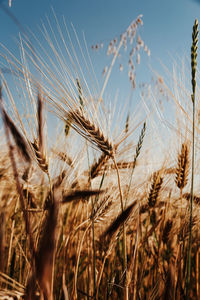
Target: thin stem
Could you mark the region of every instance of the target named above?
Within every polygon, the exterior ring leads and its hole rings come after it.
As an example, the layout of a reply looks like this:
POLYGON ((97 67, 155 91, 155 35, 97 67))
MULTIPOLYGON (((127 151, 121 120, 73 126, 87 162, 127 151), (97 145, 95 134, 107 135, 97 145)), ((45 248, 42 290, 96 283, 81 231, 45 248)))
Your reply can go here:
POLYGON ((114 55, 108 71, 104 82, 103 87, 100 94, 99 99, 99 104, 102 100, 102 98, 107 84, 111 73, 112 69, 114 65, 119 52, 121 47, 123 44, 123 40, 121 39, 120 41, 117 49, 115 55, 114 55))
POLYGON ((146 130, 146 122, 144 122, 143 126, 139 139, 136 149, 136 152, 134 156, 133 164, 130 177, 129 182, 127 193, 125 201, 125 207, 126 209, 126 205, 127 203, 129 194, 131 186, 132 179, 134 171, 134 170, 136 166, 137 159, 140 153, 140 152, 143 142, 146 130))
POLYGON ((187 268, 186 289, 186 297, 188 298, 190 294, 190 290, 191 288, 190 284, 191 278, 191 257, 192 237, 192 222, 193 214, 194 186, 194 171, 195 151, 195 102, 196 82, 196 72, 197 60, 196 62, 197 54, 198 33, 198 21, 196 18, 193 28, 192 39, 193 41, 191 49, 191 56, 192 82, 192 93, 191 97, 193 105, 193 116, 192 137, 192 168, 191 183, 191 187, 190 208, 190 213, 189 234, 189 238, 188 255, 187 268))
POLYGON ((121 188, 120 178, 119 171, 116 161, 114 154, 113 157, 112 157, 114 165, 116 170, 118 182, 118 185, 120 197, 121 209, 122 213, 124 211, 123 202, 123 200, 121 188))
MULTIPOLYGON (((126 231, 125 224, 123 224, 123 267, 125 271, 125 282, 126 284, 126 279, 127 273, 126 275, 127 269, 127 254, 126 237, 126 231)), ((118 183, 119 193, 120 195, 121 209, 123 213, 124 209, 122 193, 120 179, 119 171, 114 154, 112 158, 117 173, 118 183)), ((124 299, 127 300, 128 300, 128 292, 126 288, 125 289, 124 299)))
MULTIPOLYGON (((189 238, 188 257, 187 276, 187 283, 186 281, 187 287, 187 296, 189 295, 190 289, 191 271, 191 255, 192 237, 192 227, 193 209, 194 190, 194 167, 195 149, 195 144, 194 146, 195 138, 195 101, 193 101, 193 121, 192 140, 192 165, 191 184, 191 188, 190 207, 190 213, 189 232, 189 238)), ((193 94, 193 99, 195 99, 195 94, 193 94)))
MULTIPOLYGON (((95 245, 95 231, 94 216, 92 219, 92 236, 93 252, 93 290, 94 288, 93 294, 94 299, 96 299, 96 260, 95 245)), ((93 212, 94 214, 94 204, 92 199, 93 212)))

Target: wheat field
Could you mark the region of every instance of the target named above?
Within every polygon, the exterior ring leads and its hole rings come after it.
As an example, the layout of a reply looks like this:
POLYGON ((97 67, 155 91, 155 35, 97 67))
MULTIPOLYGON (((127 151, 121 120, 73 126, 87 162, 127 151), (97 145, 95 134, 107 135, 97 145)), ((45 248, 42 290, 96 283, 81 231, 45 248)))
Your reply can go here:
MULTIPOLYGON (((191 55, 191 70, 187 76, 192 82, 187 89, 179 79, 174 79, 175 90, 170 89, 160 75, 155 74, 155 81, 150 94, 149 107, 143 99, 148 96, 146 90, 137 108, 130 112, 128 103, 124 111, 113 102, 110 108, 104 100, 104 91, 119 53, 130 41, 126 36, 136 40, 137 50, 128 57, 130 64, 128 79, 132 87, 135 88, 135 78, 130 71, 133 67, 132 57, 136 57, 136 61, 140 64, 140 50, 146 46, 137 33, 138 27, 142 25, 142 17, 138 16, 127 29, 126 34, 118 41, 111 41, 108 50, 112 58, 110 67, 104 68, 105 78, 103 86, 98 90, 94 84, 89 85, 89 78, 95 79, 95 74, 89 60, 81 48, 79 58, 68 34, 70 50, 57 20, 56 25, 59 36, 43 27, 45 40, 48 45, 49 51, 39 43, 39 48, 34 48, 26 36, 20 38, 21 60, 16 58, 8 49, 0 47, 1 66, 9 70, 13 79, 13 86, 1 71, 0 105, 2 118, 0 172, 0 299, 135 299, 200 299, 200 270, 199 266, 200 238, 199 218, 200 208, 199 179, 199 93, 196 60, 197 56, 198 24, 196 19, 193 29, 191 55), (170 108, 174 120, 170 121, 166 118, 161 107, 166 103, 170 108), (69 65, 64 61, 63 49, 68 53, 69 65), (52 119, 51 112, 57 120, 55 131, 52 119), (16 95, 20 95, 21 101, 16 100, 16 95), (82 67, 80 61, 86 64, 82 67), (88 75, 83 74, 86 69, 88 75)), ((150 50, 146 47, 144 51, 150 55, 150 50)), ((77 36, 77 46, 81 46, 77 36)))

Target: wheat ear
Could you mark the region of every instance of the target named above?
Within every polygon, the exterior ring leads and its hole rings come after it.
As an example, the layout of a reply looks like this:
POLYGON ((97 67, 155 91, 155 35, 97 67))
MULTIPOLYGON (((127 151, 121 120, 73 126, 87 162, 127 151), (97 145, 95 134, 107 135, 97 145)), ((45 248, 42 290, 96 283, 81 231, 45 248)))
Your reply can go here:
POLYGON ((31 143, 36 157, 39 167, 46 173, 48 174, 48 163, 45 157, 41 151, 40 152, 39 146, 37 141, 35 139, 34 143, 31 143))
POLYGON ((98 161, 93 164, 90 169, 90 173, 91 179, 92 179, 99 175, 99 173, 105 165, 109 158, 110 157, 103 152, 99 159, 98 160, 98 161))
POLYGON ((91 121, 84 116, 83 112, 77 109, 78 110, 72 110, 67 114, 67 118, 71 119, 73 124, 73 128, 81 135, 86 138, 89 142, 98 148, 107 155, 111 157, 113 157, 113 148, 111 143, 110 142, 104 135, 98 127, 94 125, 91 121))
POLYGON ((189 236, 188 257, 187 268, 186 289, 186 295, 188 299, 190 295, 191 283, 190 285, 191 273, 191 258, 192 238, 192 229, 193 209, 193 204, 194 176, 194 171, 195 151, 195 106, 196 86, 196 81, 197 51, 198 45, 197 47, 198 39, 198 21, 196 18, 193 28, 192 39, 191 56, 192 82, 192 92, 193 92, 191 96, 193 108, 193 116, 192 137, 192 164, 191 185, 191 189, 190 210, 190 215, 189 236))
POLYGON ((176 176, 175 180, 176 184, 179 189, 183 189, 187 183, 189 170, 189 151, 188 146, 185 142, 183 145, 182 143, 181 151, 178 155, 178 163, 176 171, 176 176))
POLYGON ((137 201, 136 201, 130 205, 122 212, 118 215, 118 216, 111 224, 107 229, 102 236, 103 237, 109 236, 110 240, 116 232, 127 220, 130 216, 133 210, 133 209, 137 203, 137 201))
MULTIPOLYGON (((200 205, 200 196, 194 195, 193 196, 193 200, 195 204, 200 205)), ((189 201, 190 201, 191 197, 191 194, 189 193, 185 193, 183 194, 183 198, 184 198, 189 201)))
POLYGON ((148 199, 148 204, 150 208, 155 207, 155 205, 158 199, 160 190, 163 182, 163 178, 161 177, 159 172, 155 173, 154 172, 153 180, 149 194, 148 199))
POLYGON ((26 142, 24 138, 21 134, 17 128, 14 123, 6 112, 3 106, 2 97, 2 89, 0 86, 0 93, 1 109, 3 117, 4 122, 7 127, 11 133, 13 137, 16 144, 17 148, 20 152, 26 161, 30 163, 31 159, 29 154, 28 151, 28 147, 26 142))
POLYGON ((126 206, 131 185, 133 174, 136 164, 138 158, 140 154, 141 148, 143 143, 146 130, 146 122, 144 122, 143 127, 140 134, 138 142, 136 147, 136 151, 134 157, 134 159, 132 165, 132 169, 129 182, 127 194, 126 198, 125 205, 126 206))

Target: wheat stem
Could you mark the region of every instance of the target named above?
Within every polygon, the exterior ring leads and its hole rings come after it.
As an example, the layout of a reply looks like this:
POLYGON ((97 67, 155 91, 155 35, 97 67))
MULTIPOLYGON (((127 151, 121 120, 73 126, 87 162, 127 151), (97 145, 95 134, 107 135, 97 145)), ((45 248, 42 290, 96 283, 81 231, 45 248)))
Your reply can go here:
MULTIPOLYGON (((127 253, 126 236, 126 230, 124 222, 123 224, 123 264, 125 272, 125 283, 126 281, 127 263, 127 253)), ((123 214, 124 209, 122 193, 120 179, 119 170, 116 162, 115 155, 113 155, 113 162, 115 166, 118 180, 119 196, 120 194, 121 210, 123 214)), ((127 300, 128 298, 128 292, 126 288, 125 290, 124 299, 127 300)))
POLYGON ((136 150, 132 166, 132 169, 129 182, 127 194, 125 202, 125 207, 127 203, 127 202, 130 189, 133 175, 134 170, 136 165, 137 159, 140 154, 140 152, 143 142, 146 130, 146 122, 144 122, 143 126, 138 142, 136 149, 136 150))
POLYGON ((196 63, 197 53, 198 33, 198 21, 196 18, 193 28, 193 32, 192 37, 193 41, 191 49, 191 58, 192 78, 192 89, 193 93, 191 96, 192 101, 193 105, 193 116, 192 137, 192 165, 191 186, 191 191, 190 208, 190 212, 189 233, 189 238, 188 257, 187 268, 186 289, 186 297, 188 298, 190 294, 190 290, 191 288, 190 284, 191 276, 191 256, 192 236, 192 227, 193 207, 193 200, 194 196, 193 192, 194 188, 194 170, 195 150, 195 102, 196 82, 196 69, 197 61, 196 63))

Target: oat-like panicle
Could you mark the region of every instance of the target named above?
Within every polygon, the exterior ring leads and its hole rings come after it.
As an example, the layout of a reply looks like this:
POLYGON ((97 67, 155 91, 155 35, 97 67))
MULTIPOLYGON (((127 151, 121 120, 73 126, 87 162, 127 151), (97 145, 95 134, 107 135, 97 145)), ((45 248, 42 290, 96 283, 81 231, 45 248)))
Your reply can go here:
POLYGON ((178 163, 176 171, 176 176, 175 181, 178 188, 183 189, 187 183, 189 170, 189 151, 188 146, 185 142, 183 145, 182 143, 181 151, 178 155, 178 163))
POLYGON ((163 182, 163 178, 161 176, 159 172, 156 172, 153 177, 153 181, 151 187, 148 199, 148 203, 150 208, 155 206, 156 202, 157 202, 160 190, 163 182))
POLYGON ((67 118, 69 118, 72 120, 73 126, 76 131, 83 136, 90 142, 97 147, 103 152, 107 155, 112 157, 113 155, 113 149, 112 145, 109 141, 100 130, 100 129, 84 116, 83 112, 78 109, 74 111, 70 111, 67 116, 67 118))

